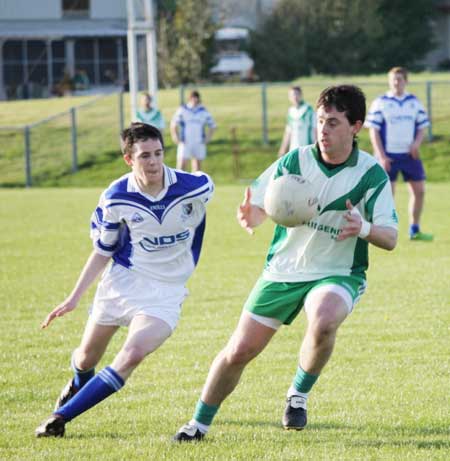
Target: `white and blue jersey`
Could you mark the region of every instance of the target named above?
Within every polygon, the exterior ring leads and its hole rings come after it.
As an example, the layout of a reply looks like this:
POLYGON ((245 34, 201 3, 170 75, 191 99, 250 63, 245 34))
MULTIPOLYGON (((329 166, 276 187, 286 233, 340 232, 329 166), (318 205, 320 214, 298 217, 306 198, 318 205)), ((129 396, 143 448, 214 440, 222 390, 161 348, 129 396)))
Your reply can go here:
POLYGON ((215 128, 216 126, 214 119, 203 105, 199 105, 191 107, 185 104, 178 108, 172 119, 172 123, 179 127, 179 137, 181 142, 192 145, 193 144, 204 144, 205 140, 205 127, 215 128))
POLYGON ((91 225, 91 236, 96 251, 105 256, 111 256, 115 264, 120 265, 143 276, 169 283, 185 283, 193 271, 199 259, 205 227, 205 206, 213 194, 214 186, 210 178, 205 173, 193 174, 187 173, 164 166, 164 188, 156 198, 141 192, 132 173, 128 173, 112 183, 102 194, 98 205, 92 216, 91 225))
POLYGON ((417 130, 424 128, 430 124, 426 111, 418 99, 414 95, 407 93, 400 97, 394 96, 392 92, 387 92, 386 94, 379 97, 374 100, 371 106, 365 122, 366 128, 374 128, 378 130, 386 153, 391 155, 404 154, 409 154, 411 145, 414 141, 416 136, 417 130))

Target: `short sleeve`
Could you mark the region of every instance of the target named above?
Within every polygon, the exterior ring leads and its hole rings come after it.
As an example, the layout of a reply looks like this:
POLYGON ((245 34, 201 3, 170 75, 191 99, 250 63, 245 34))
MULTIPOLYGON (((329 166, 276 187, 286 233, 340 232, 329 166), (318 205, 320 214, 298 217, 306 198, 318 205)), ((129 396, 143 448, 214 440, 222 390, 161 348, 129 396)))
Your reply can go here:
POLYGON ((420 129, 424 128, 430 124, 430 122, 427 114, 422 104, 417 100, 418 109, 416 118, 415 123, 415 125, 416 129, 420 129))
POLYGON ((119 237, 121 225, 122 223, 117 211, 117 207, 108 206, 108 203, 105 199, 104 193, 100 198, 99 203, 93 213, 91 219, 91 230, 90 235, 96 252, 105 256, 112 256, 117 249, 119 244, 119 237))
POLYGON ((398 228, 398 218, 395 207, 390 181, 381 166, 377 165, 373 171, 372 179, 373 183, 367 191, 365 195, 365 214, 368 221, 376 225, 386 227, 398 228))
POLYGON ((380 130, 383 124, 384 116, 382 111, 382 107, 380 98, 378 98, 373 101, 371 105, 364 124, 365 128, 374 128, 380 130))

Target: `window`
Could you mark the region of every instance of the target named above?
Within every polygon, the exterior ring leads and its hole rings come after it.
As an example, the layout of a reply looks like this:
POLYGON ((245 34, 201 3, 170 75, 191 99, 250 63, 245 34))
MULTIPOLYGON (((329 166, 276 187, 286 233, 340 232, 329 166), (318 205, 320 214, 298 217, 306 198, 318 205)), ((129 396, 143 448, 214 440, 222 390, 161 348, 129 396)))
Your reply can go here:
POLYGON ((62 0, 63 17, 82 18, 89 17, 90 4, 90 0, 62 0))

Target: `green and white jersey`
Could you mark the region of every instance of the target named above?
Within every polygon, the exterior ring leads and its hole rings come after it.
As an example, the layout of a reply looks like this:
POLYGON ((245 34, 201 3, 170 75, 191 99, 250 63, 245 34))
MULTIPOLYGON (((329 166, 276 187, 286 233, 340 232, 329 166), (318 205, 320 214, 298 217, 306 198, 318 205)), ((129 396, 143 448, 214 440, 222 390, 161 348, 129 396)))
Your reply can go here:
POLYGON ((290 132, 290 144, 289 151, 302 146, 308 145, 314 142, 315 118, 314 111, 311 105, 310 105, 302 101, 298 107, 291 106, 288 110, 287 119, 287 128, 290 132))
POLYGON ((264 208, 264 196, 267 185, 271 179, 284 174, 300 174, 312 183, 319 200, 318 215, 302 226, 291 228, 276 225, 273 238, 267 254, 263 276, 265 280, 279 282, 299 282, 315 280, 331 276, 347 276, 352 275, 364 278, 368 265, 368 242, 358 237, 348 238, 342 241, 335 240, 346 222, 344 215, 347 211, 345 200, 349 199, 367 221, 378 225, 397 229, 398 221, 389 180, 385 172, 378 162, 369 154, 359 150, 355 142, 352 153, 345 163, 333 169, 328 169, 319 159, 319 152, 316 144, 293 150, 272 164, 251 186, 251 204, 264 208))

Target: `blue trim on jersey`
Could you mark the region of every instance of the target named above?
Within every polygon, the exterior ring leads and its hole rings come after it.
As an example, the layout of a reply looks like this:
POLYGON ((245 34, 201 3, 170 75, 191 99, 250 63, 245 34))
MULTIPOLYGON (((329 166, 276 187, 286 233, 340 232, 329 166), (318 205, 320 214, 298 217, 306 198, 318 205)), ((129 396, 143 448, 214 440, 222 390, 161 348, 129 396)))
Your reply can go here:
POLYGON ((368 119, 368 121, 372 124, 376 125, 380 127, 382 126, 382 123, 379 122, 375 120, 368 119))
POLYGON ((406 102, 412 100, 417 100, 416 96, 410 94, 405 97, 406 98, 400 99, 396 98, 398 97, 385 95, 381 96, 382 101, 383 100, 387 100, 392 102, 396 102, 400 107, 406 102))
POLYGON ((196 228, 192 242, 191 250, 194 262, 196 266, 200 257, 200 256, 204 233, 206 224, 206 216, 205 216, 197 228, 196 228))
POLYGON ((179 124, 180 128, 180 140, 183 142, 185 142, 185 136, 186 122, 185 124, 184 120, 180 120, 179 124))
POLYGON ((109 205, 107 207, 121 206, 125 206, 133 208, 136 208, 148 214, 154 218, 154 219, 160 223, 160 219, 152 212, 146 209, 136 205, 130 204, 132 203, 122 202, 117 202, 109 205))
POLYGON ((100 239, 96 241, 96 245, 102 250, 107 252, 111 252, 115 251, 118 247, 118 242, 112 245, 110 245, 103 243, 100 239))
POLYGON ((121 265, 126 268, 130 268, 132 265, 131 259, 132 249, 130 234, 130 228, 125 224, 121 227, 119 236, 118 245, 119 250, 114 253, 113 258, 114 262, 121 265))
POLYGON ((115 230, 119 229, 120 225, 120 223, 115 223, 104 221, 102 223, 102 228, 106 230, 115 230))
POLYGON ((386 122, 384 118, 381 124, 379 124, 380 128, 379 132, 382 144, 385 149, 386 145, 386 122))
MULTIPOLYGON (((115 192, 110 194, 109 202, 104 208, 109 208, 117 206, 124 206, 136 208, 150 215, 161 224, 168 212, 181 201, 194 198, 209 191, 209 178, 205 175, 198 176, 178 171, 174 171, 177 181, 174 183, 170 177, 171 184, 167 187, 167 192, 161 200, 153 202, 137 192, 128 192, 121 190, 121 187, 116 188, 115 192)), ((120 187, 124 184, 118 184, 120 187)), ((119 183, 124 183, 124 180, 119 183)))

